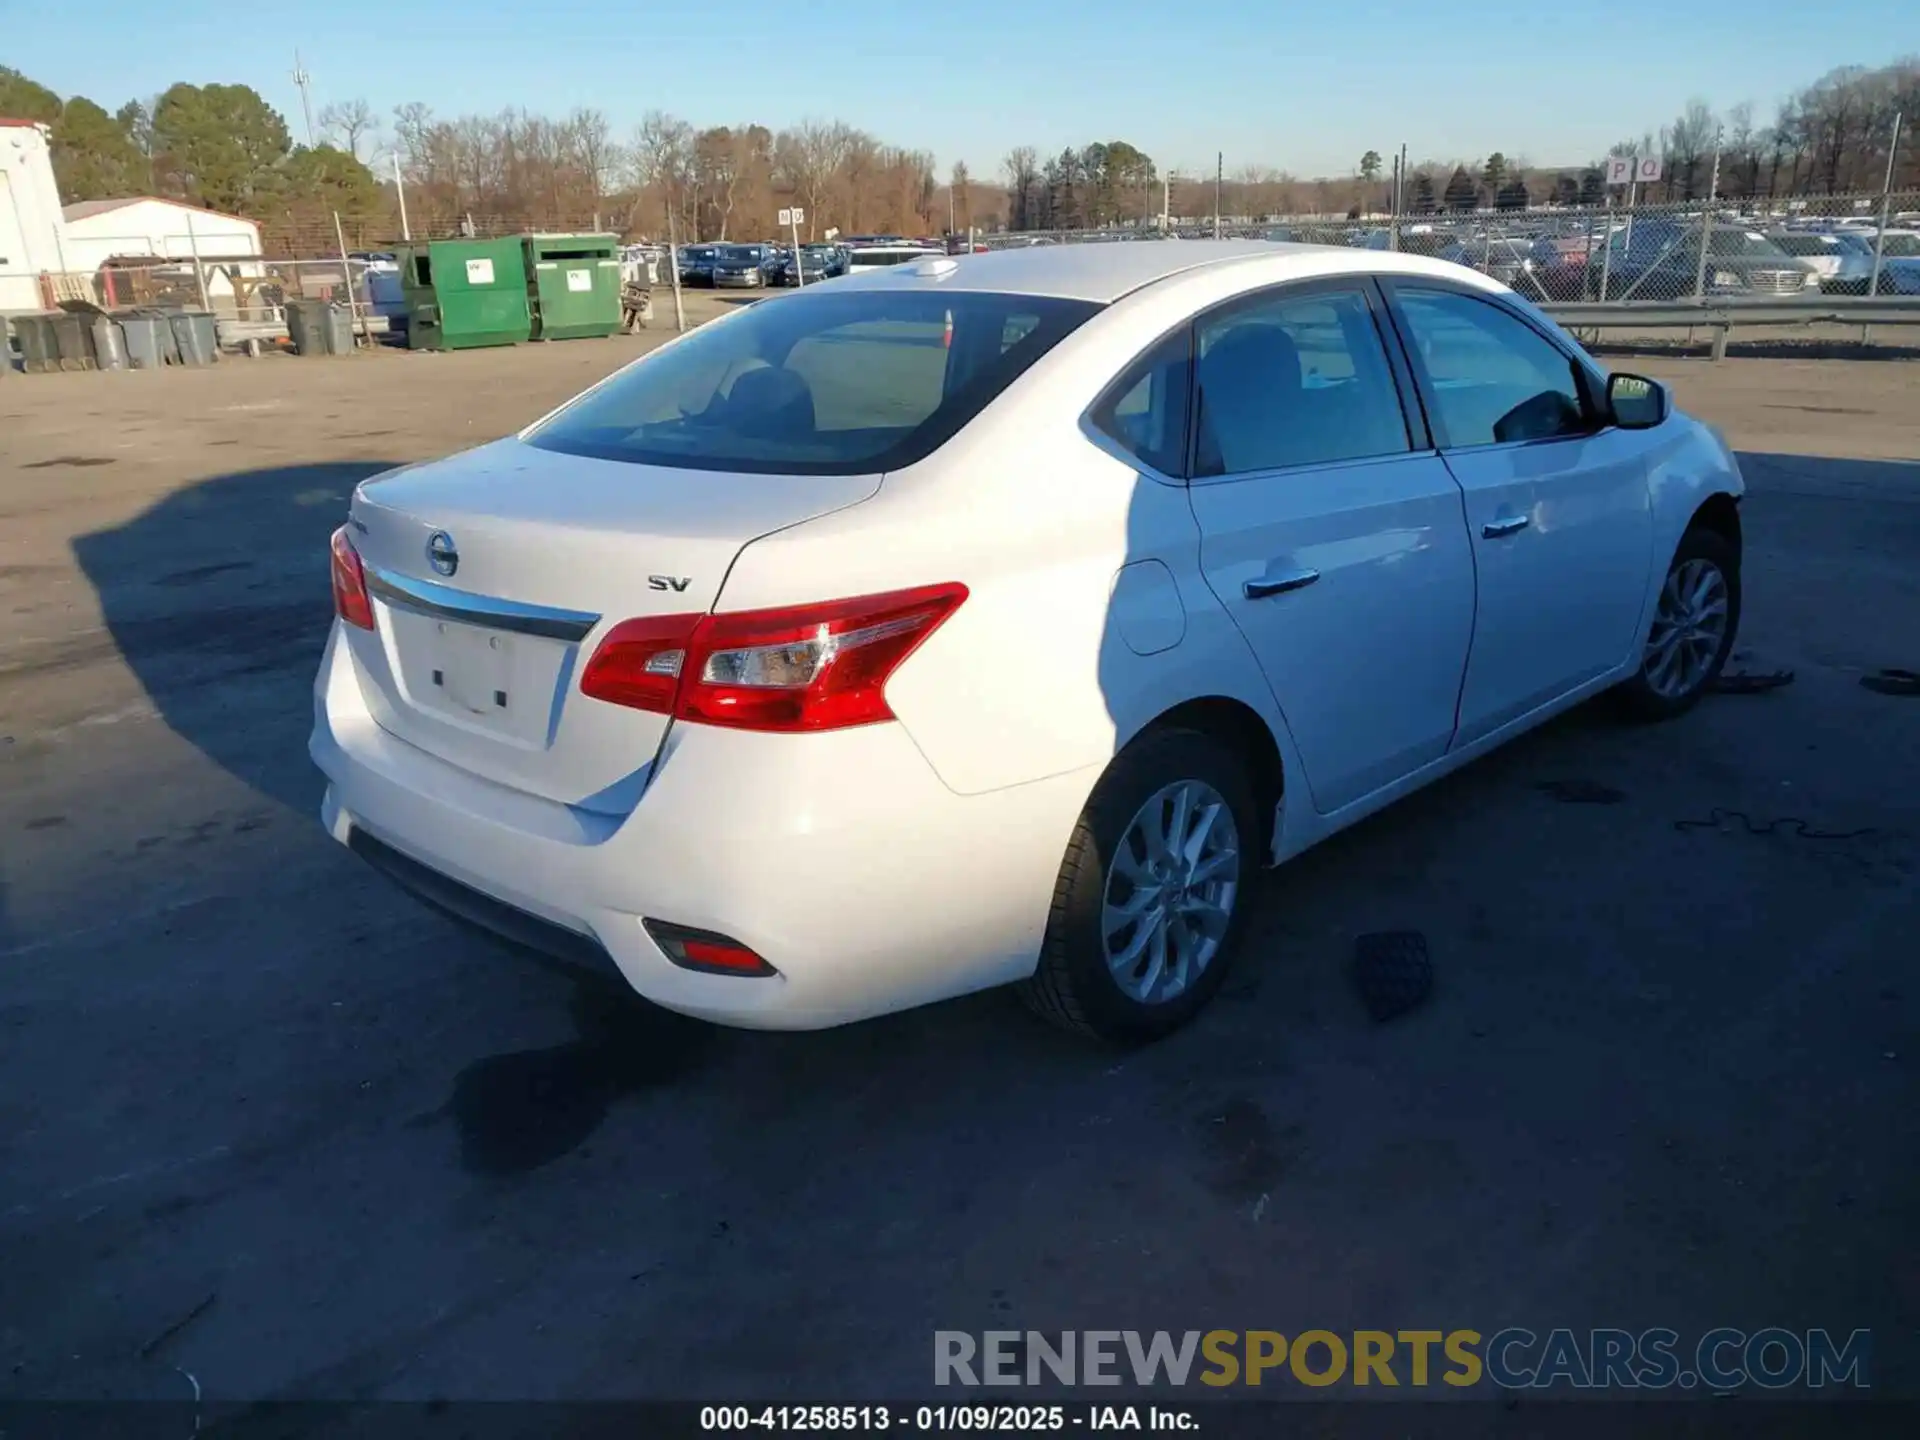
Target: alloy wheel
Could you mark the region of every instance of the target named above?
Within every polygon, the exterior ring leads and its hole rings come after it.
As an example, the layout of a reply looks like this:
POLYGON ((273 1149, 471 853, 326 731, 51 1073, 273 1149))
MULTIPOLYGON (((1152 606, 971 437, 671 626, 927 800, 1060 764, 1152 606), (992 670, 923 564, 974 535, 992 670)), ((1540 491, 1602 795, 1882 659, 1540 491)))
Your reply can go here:
POLYGON ((1711 560, 1695 557, 1673 568, 1663 586, 1645 651, 1643 673, 1650 689, 1664 700, 1682 700, 1706 682, 1726 640, 1730 614, 1729 590, 1725 576, 1711 560))
POLYGON ((1187 779, 1162 787, 1141 806, 1122 834, 1107 873, 1100 927, 1109 971, 1124 995, 1149 1006, 1166 1003, 1186 992, 1213 961, 1227 932, 1239 891, 1240 839, 1232 809, 1220 793, 1201 780, 1187 779))

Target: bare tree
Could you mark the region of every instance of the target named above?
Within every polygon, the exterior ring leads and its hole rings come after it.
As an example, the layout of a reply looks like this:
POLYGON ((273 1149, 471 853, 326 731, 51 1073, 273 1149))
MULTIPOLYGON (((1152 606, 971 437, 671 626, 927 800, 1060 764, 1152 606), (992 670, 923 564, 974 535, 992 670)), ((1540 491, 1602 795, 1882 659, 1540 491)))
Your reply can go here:
POLYGON ((950 200, 952 211, 952 223, 955 230, 963 232, 973 228, 973 214, 969 167, 962 161, 956 161, 951 168, 949 183, 950 200))
POLYGON ((566 125, 566 137, 587 186, 592 209, 596 216, 619 158, 618 149, 611 137, 611 128, 605 113, 596 108, 583 108, 573 110, 566 125))
POLYGON ((1701 186, 1702 162, 1710 156, 1719 130, 1719 124, 1712 110, 1702 99, 1691 100, 1664 134, 1665 182, 1668 199, 1693 200, 1701 186))
POLYGON ((1019 146, 1009 151, 1002 163, 1008 197, 1008 224, 1012 230, 1021 231, 1036 227, 1036 188, 1040 179, 1038 156, 1034 146, 1019 146))
POLYGON ((1726 183, 1722 188, 1749 197, 1756 191, 1760 161, 1759 146, 1753 123, 1753 108, 1750 102, 1743 101, 1731 107, 1727 113, 1724 145, 1726 161, 1724 168, 1726 183))
POLYGON ((776 175, 806 203, 808 238, 813 239, 820 225, 822 200, 848 161, 857 133, 843 122, 808 119, 776 136, 773 153, 776 175))
POLYGON ((704 204, 713 211, 717 225, 717 239, 725 242, 745 170, 742 140, 730 127, 718 126, 700 133, 693 142, 694 171, 704 204))
MULTIPOLYGON (((655 110, 647 113, 635 131, 628 155, 632 177, 638 190, 656 189, 661 196, 663 228, 666 212, 678 208, 687 189, 692 156, 692 129, 688 123, 662 111, 655 110)), ((641 198, 635 195, 636 210, 641 198)))
POLYGON ((322 134, 330 140, 337 140, 340 147, 356 159, 364 159, 361 149, 363 140, 370 140, 377 130, 377 124, 373 111, 363 98, 349 101, 329 103, 322 109, 318 118, 322 134))

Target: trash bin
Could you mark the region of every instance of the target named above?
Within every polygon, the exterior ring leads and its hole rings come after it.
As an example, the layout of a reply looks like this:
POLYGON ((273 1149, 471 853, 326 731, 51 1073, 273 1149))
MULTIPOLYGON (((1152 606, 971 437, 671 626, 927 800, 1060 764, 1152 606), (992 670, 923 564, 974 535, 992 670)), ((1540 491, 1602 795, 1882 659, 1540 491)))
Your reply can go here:
POLYGON ((171 328, 165 316, 146 311, 123 310, 112 313, 114 320, 118 322, 128 361, 134 370, 161 369, 173 349, 171 328))
POLYGON ((217 361, 218 343, 213 313, 200 311, 177 311, 169 316, 181 363, 195 367, 211 365, 217 361))
POLYGON ((352 355, 355 350, 355 343, 352 312, 350 308, 334 302, 328 306, 325 315, 325 331, 327 347, 330 353, 337 355, 352 355))
POLYGON ((42 373, 58 369, 58 353, 48 314, 29 312, 15 315, 12 319, 12 327, 20 348, 23 370, 27 373, 42 373))
POLYGON ((521 238, 493 240, 449 240, 401 249, 400 259, 409 348, 415 349, 457 349, 520 343, 529 339, 531 331, 528 285, 521 238))
POLYGON ((154 333, 161 351, 162 364, 176 366, 183 363, 176 334, 172 322, 172 312, 161 308, 150 308, 143 311, 155 324, 154 333))
POLYGON ((64 371, 80 371, 95 368, 95 358, 90 315, 62 310, 48 313, 47 319, 53 334, 57 359, 57 368, 64 371))
POLYGON ((618 237, 610 234, 536 235, 524 236, 533 339, 605 338, 619 329, 621 321, 621 267, 618 237))
POLYGON ((98 368, 102 370, 122 370, 129 367, 129 354, 122 329, 115 319, 103 312, 95 312, 90 319, 91 338, 98 368))
POLYGON ((296 355, 306 357, 327 354, 329 349, 325 314, 329 307, 328 301, 308 298, 295 298, 287 301, 286 314, 290 340, 296 355))

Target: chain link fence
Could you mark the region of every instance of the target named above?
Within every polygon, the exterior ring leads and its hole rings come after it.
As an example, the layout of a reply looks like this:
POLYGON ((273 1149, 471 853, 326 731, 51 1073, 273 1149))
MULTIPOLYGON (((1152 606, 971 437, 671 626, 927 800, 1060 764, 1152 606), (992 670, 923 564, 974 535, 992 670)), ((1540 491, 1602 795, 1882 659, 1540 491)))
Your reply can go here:
POLYGON ((1246 238, 1404 251, 1437 257, 1486 273, 1535 301, 1560 307, 1594 304, 1818 300, 1832 296, 1883 298, 1920 296, 1920 191, 1900 194, 1837 196, 1717 205, 1695 202, 1352 218, 1310 215, 1187 220, 1096 230, 1008 233, 978 237, 992 249, 1044 244, 1246 238))
POLYGON ((229 259, 196 261, 186 258, 110 264, 92 272, 47 273, 39 278, 48 308, 78 302, 107 310, 142 309, 199 310, 213 313, 223 344, 282 338, 287 332, 286 308, 290 301, 305 299, 335 302, 350 307, 355 329, 365 335, 385 331, 387 318, 369 286, 370 263, 362 259, 336 257, 319 259, 229 259))

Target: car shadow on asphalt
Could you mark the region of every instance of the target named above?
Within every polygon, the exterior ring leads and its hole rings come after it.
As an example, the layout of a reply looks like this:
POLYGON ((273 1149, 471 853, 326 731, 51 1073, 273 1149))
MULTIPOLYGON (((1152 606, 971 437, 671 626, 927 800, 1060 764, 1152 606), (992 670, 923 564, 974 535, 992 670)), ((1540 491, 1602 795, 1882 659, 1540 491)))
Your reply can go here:
MULTIPOLYGON (((312 713, 308 694, 332 619, 328 550, 329 534, 343 522, 354 485, 398 462, 375 460, 289 464, 230 473, 179 489, 125 523, 74 539, 75 559, 97 594, 109 643, 171 729, 219 765, 277 801, 303 810, 317 805, 321 786, 304 753, 312 713)), ((40 662, 50 670, 94 661, 103 637, 83 635, 40 662)))
MULTIPOLYGON (((561 1045, 496 1054, 472 1062, 458 1074, 445 1111, 458 1127, 462 1164, 471 1173, 493 1176, 526 1174, 577 1149, 597 1130, 619 1098, 686 1079, 712 1057, 724 1034, 713 1026, 641 1002, 621 981, 571 970, 568 1010, 576 1035, 561 1045)), ((475 944, 496 943, 476 935, 475 944)))

